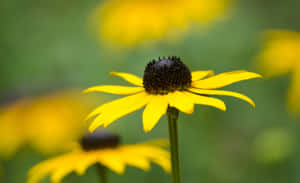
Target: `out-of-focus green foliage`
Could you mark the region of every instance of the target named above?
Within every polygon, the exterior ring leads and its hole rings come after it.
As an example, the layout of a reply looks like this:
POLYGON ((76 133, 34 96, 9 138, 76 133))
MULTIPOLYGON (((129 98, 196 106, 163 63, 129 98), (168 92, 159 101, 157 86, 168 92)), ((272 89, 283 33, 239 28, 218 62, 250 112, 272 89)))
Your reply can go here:
MULTIPOLYGON (((172 55, 180 56, 191 70, 202 70, 212 69, 217 73, 234 70, 243 69, 257 71, 255 58, 261 50, 261 32, 267 29, 288 29, 300 32, 299 15, 300 2, 296 0, 283 1, 279 0, 235 0, 225 19, 218 21, 207 29, 202 29, 195 25, 186 37, 175 43, 161 41, 148 47, 136 47, 121 50, 108 48, 100 42, 96 35, 91 29, 89 22, 91 13, 100 1, 96 1, 64 0, 66 1, 52 0, 41 1, 33 0, 1 0, 0 5, 0 99, 11 92, 16 90, 24 95, 30 95, 50 89, 74 87, 82 89, 99 84, 123 84, 116 78, 110 78, 108 72, 113 71, 127 72, 142 76, 144 68, 148 61, 153 58, 172 55)), ((221 97, 228 105, 228 109, 225 113, 209 107, 197 106, 193 115, 180 114, 179 129, 181 160, 183 179, 185 183, 205 182, 222 183, 277 183, 300 182, 300 159, 298 155, 300 150, 299 117, 291 117, 287 110, 285 97, 290 77, 284 76, 267 80, 248 81, 228 88, 248 95, 255 100, 257 108, 253 110, 246 103, 227 97, 221 97), (280 159, 280 163, 261 163, 260 158, 272 158, 280 159), (268 131, 275 128, 280 130, 268 131)), ((123 142, 132 143, 160 137, 168 137, 166 116, 161 121, 150 133, 146 134, 142 131, 141 110, 123 118, 111 125, 108 129, 120 133, 123 137, 123 142)), ((25 182, 28 170, 35 164, 47 158, 28 148, 24 148, 16 154, 13 158, 0 160, 1 173, 0 182, 9 183, 16 183, 25 182)), ((110 182, 170 182, 171 177, 163 173, 159 167, 153 166, 152 170, 146 173, 134 168, 128 168, 123 177, 109 172, 110 182)), ((90 168, 85 176, 77 177, 74 173, 64 179, 64 183, 98 182, 95 169, 90 168)), ((96 96, 100 96, 99 104, 116 97, 104 94, 90 94, 96 96)))

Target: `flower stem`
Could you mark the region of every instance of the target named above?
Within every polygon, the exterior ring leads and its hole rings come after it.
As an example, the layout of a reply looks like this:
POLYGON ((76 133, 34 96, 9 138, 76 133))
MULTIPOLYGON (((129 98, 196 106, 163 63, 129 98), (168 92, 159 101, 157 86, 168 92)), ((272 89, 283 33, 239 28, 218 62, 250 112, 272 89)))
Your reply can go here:
POLYGON ((170 107, 169 107, 167 111, 168 120, 169 128, 169 136, 171 152, 172 170, 172 182, 175 183, 181 183, 180 161, 179 154, 178 135, 178 131, 177 124, 179 112, 176 108, 170 107))
POLYGON ((99 164, 95 165, 97 166, 99 177, 100 183, 107 183, 108 182, 107 179, 107 171, 106 167, 102 166, 104 165, 99 164))

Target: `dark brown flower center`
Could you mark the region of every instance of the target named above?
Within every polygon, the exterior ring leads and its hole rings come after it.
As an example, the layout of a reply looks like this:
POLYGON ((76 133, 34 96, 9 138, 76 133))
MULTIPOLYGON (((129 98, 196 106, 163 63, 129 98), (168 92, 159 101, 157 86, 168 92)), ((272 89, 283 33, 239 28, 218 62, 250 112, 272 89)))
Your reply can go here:
POLYGON ((172 92, 178 90, 184 90, 191 86, 191 73, 187 66, 181 61, 179 57, 173 57, 163 58, 159 58, 158 61, 154 60, 148 63, 144 72, 143 83, 146 92, 153 94, 167 94, 168 92, 172 92))
POLYGON ((112 148, 117 147, 120 143, 120 137, 111 133, 102 131, 103 132, 95 132, 91 134, 86 135, 81 139, 80 143, 83 149, 86 151, 101 149, 106 148, 112 148))

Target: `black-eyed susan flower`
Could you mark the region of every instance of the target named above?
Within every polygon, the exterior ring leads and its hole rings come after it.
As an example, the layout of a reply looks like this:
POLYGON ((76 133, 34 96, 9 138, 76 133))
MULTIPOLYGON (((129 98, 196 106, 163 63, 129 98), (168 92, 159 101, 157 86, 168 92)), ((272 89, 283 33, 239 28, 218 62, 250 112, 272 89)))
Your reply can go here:
POLYGON ((189 29, 189 28, 192 23, 205 24, 209 23, 223 13, 227 6, 229 0, 150 0, 110 0, 100 4, 100 5, 95 11, 93 18, 93 20, 97 26, 102 39, 107 41, 108 40, 122 45, 129 46, 135 45, 142 42, 149 41, 158 40, 164 37, 173 37, 170 35, 176 35, 176 39, 182 33, 189 29))
POLYGON ((146 106, 143 115, 143 123, 144 131, 148 132, 156 125, 159 120, 167 111, 167 107, 173 107, 182 112, 189 114, 193 113, 194 108, 194 104, 200 104, 214 107, 225 111, 226 107, 223 101, 219 99, 211 97, 210 95, 222 95, 236 97, 250 103, 254 108, 255 104, 251 99, 242 94, 234 92, 214 89, 223 87, 239 81, 262 77, 258 74, 245 71, 236 71, 219 74, 214 76, 212 71, 199 71, 191 72, 185 64, 177 57, 169 57, 157 60, 152 60, 146 67, 143 79, 131 74, 125 73, 112 72, 111 75, 120 77, 134 85, 135 87, 106 85, 92 87, 85 90, 84 93, 93 92, 102 92, 125 95, 129 94, 131 95, 105 104, 100 106, 90 113, 89 118, 95 117, 89 129, 91 132, 100 126, 106 127, 119 118, 146 106))
POLYGON ((86 124, 82 123, 82 120, 86 114, 90 107, 91 103, 80 96, 79 97, 76 91, 71 90, 65 91, 51 93, 36 97, 27 97, 13 101, 0 107, 0 138, 5 140, 0 140, 0 155, 7 157, 11 156, 24 146, 28 145, 37 151, 46 154, 56 153, 66 150, 68 142, 70 143, 79 138, 83 134, 86 124))
POLYGON ((135 86, 134 87, 105 85, 88 88, 85 92, 103 92, 115 94, 131 94, 129 96, 104 104, 94 110, 88 117, 89 118, 96 116, 89 129, 91 132, 100 126, 106 127, 119 118, 146 106, 143 115, 143 125, 145 133, 150 131, 158 122, 162 115, 167 113, 169 125, 169 131, 171 152, 172 164, 172 175, 173 183, 181 183, 180 172, 178 142, 178 135, 177 122, 179 111, 189 114, 193 113, 194 108, 194 104, 200 104, 214 107, 225 111, 226 107, 223 101, 216 98, 210 97, 210 95, 222 95, 236 97, 250 103, 254 108, 255 104, 251 99, 242 94, 234 92, 214 89, 223 87, 239 81, 262 77, 258 74, 245 71, 237 71, 224 73, 213 76, 213 71, 199 71, 191 72, 185 64, 178 57, 169 57, 151 61, 145 68, 143 79, 131 74, 112 72, 111 75, 117 75, 135 86))
POLYGON ((171 167, 170 158, 170 153, 164 148, 168 146, 168 141, 164 140, 160 140, 136 144, 119 145, 120 140, 119 136, 106 132, 98 132, 83 137, 79 145, 71 152, 45 161, 38 164, 30 170, 29 175, 28 183, 37 183, 46 176, 51 175, 51 181, 55 183, 59 183, 65 176, 72 172, 75 172, 79 175, 83 175, 87 168, 95 164, 109 169, 119 174, 123 174, 127 165, 133 166, 143 170, 148 171, 152 162, 162 167, 166 172, 170 172, 171 167))
POLYGON ((288 94, 288 105, 290 110, 295 113, 300 111, 300 33, 286 30, 271 30, 266 33, 266 38, 264 44, 264 48, 258 57, 258 59, 260 62, 260 68, 266 77, 272 77, 287 74, 291 74, 292 78, 291 85, 288 94))

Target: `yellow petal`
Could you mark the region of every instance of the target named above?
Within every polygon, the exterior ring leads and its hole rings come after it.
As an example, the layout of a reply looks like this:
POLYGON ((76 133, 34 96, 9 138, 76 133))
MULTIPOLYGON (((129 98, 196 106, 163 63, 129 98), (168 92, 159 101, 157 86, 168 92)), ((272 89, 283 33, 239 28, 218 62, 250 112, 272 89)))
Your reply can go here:
POLYGON ((98 92, 102 92, 114 94, 132 94, 140 92, 144 90, 144 88, 142 87, 133 87, 121 86, 107 85, 103 85, 101 86, 97 86, 91 87, 83 91, 83 93, 98 92))
POLYGON ((168 148, 170 146, 169 141, 168 139, 156 139, 158 140, 153 140, 148 142, 144 142, 143 144, 156 146, 161 147, 168 148))
POLYGON ((114 72, 110 72, 110 76, 118 76, 122 78, 128 82, 134 85, 139 86, 143 86, 143 80, 137 76, 136 76, 132 74, 126 73, 114 72))
POLYGON ((254 109, 255 107, 255 102, 254 104, 253 100, 246 96, 242 94, 235 92, 219 90, 206 90, 202 89, 190 88, 189 90, 196 93, 200 94, 209 95, 219 95, 230 96, 238 98, 245 101, 249 103, 253 106, 254 109))
POLYGON ((59 167, 52 172, 51 181, 55 183, 60 183, 63 178, 68 174, 75 170, 75 164, 77 163, 78 159, 78 157, 74 156, 70 156, 69 158, 65 160, 61 160, 61 161, 57 163, 60 163, 55 166, 59 167))
POLYGON ((42 179, 52 172, 58 167, 59 167, 61 163, 61 161, 63 166, 64 162, 69 160, 69 155, 63 155, 65 156, 61 156, 44 161, 36 165, 29 171, 28 178, 28 183, 37 183, 42 179))
POLYGON ((168 107, 167 95, 150 95, 150 101, 146 107, 143 113, 143 123, 144 131, 147 132, 151 131, 152 129, 157 123, 161 117, 161 116, 165 114, 168 107))
POLYGON ((102 152, 101 154, 102 155, 97 157, 99 163, 107 167, 113 171, 119 174, 123 174, 125 170, 125 165, 126 165, 122 158, 120 156, 122 155, 117 152, 118 150, 119 149, 115 149, 113 150, 107 150, 102 152))
POLYGON ((158 147, 152 146, 141 146, 137 148, 139 148, 139 152, 137 153, 140 153, 147 157, 156 164, 160 166, 164 169, 165 172, 171 172, 171 166, 170 157, 170 153, 167 151, 158 147))
POLYGON ((232 71, 234 72, 229 72, 216 75, 203 80, 199 80, 194 82, 192 82, 192 86, 197 88, 206 89, 211 89, 220 88, 231 84, 237 82, 244 80, 246 80, 256 78, 261 78, 262 76, 256 73, 244 71, 232 71))
POLYGON ((203 77, 211 76, 215 73, 211 70, 206 70, 208 71, 194 71, 191 73, 192 77, 192 81, 196 81, 205 78, 203 77))
POLYGON ((170 173, 171 171, 171 166, 170 159, 168 158, 161 157, 159 158, 152 159, 153 162, 158 165, 162 167, 165 172, 170 173))
POLYGON ((35 166, 29 171, 27 183, 37 183, 49 174, 53 168, 53 166, 47 162, 43 162, 35 166))
POLYGON ((166 96, 168 96, 168 101, 170 106, 173 107, 177 108, 179 110, 188 114, 194 113, 193 112, 194 108, 194 104, 192 100, 186 94, 187 92, 176 91, 171 93, 170 93, 166 96))
POLYGON ((132 95, 115 100, 112 101, 101 105, 92 111, 86 118, 86 120, 87 120, 99 114, 104 111, 114 110, 119 107, 125 104, 131 102, 129 101, 135 100, 135 98, 142 96, 140 95, 144 96, 146 94, 144 93, 140 93, 138 94, 132 95))
MULTIPOLYGON (((97 162, 97 157, 95 157, 95 153, 93 152, 83 152, 82 155, 78 156, 78 162, 76 163, 76 167, 74 167, 75 170, 78 175, 83 175, 88 167, 89 167, 93 164, 97 162)), ((99 154, 100 154, 100 152, 96 152, 99 154)))
POLYGON ((150 160, 143 156, 137 156, 137 155, 130 152, 128 152, 126 148, 120 148, 120 153, 123 160, 127 164, 141 169, 145 171, 148 171, 150 168, 150 160))
POLYGON ((149 95, 143 92, 138 94, 126 97, 122 101, 120 100, 112 105, 108 105, 103 108, 100 115, 93 121, 89 128, 89 131, 92 132, 98 127, 102 125, 104 125, 104 127, 106 127, 113 122, 118 119, 145 106, 149 101, 149 95))
MULTIPOLYGON (((162 148, 158 144, 158 146, 153 143, 153 145, 151 142, 147 142, 145 143, 130 145, 123 145, 121 148, 123 152, 122 154, 124 154, 126 151, 126 154, 130 154, 132 157, 136 157, 150 161, 155 163, 162 167, 166 172, 170 172, 171 170, 171 168, 170 153, 166 150, 162 148)), ((142 164, 142 162, 138 162, 138 164, 142 164)), ((157 141, 162 141, 160 140, 159 140, 157 141)))
POLYGON ((190 98, 195 104, 199 104, 204 105, 211 106, 215 107, 224 111, 226 110, 226 106, 222 100, 214 98, 203 96, 191 93, 187 93, 187 94, 190 98))

